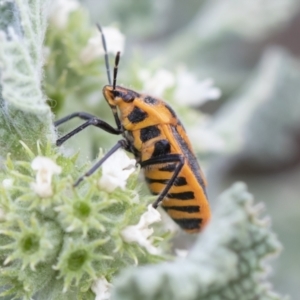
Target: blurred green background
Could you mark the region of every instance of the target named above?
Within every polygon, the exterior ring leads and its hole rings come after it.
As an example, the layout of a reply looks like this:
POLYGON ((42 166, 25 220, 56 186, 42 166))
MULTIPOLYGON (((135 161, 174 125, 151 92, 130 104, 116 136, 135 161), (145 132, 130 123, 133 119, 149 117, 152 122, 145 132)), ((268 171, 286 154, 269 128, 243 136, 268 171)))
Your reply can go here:
MULTIPOLYGON (((300 45, 300 1, 294 0, 205 0, 142 0, 86 0, 81 3, 88 8, 93 22, 99 22, 104 26, 116 25, 126 37, 125 52, 121 60, 119 82, 129 88, 140 89, 130 81, 132 75, 125 74, 134 68, 147 68, 150 61, 156 70, 162 68, 173 71, 183 65, 201 81, 211 77, 222 92, 222 97, 217 101, 208 101, 199 108, 206 116, 205 128, 208 138, 196 140, 198 128, 187 126, 193 133, 192 141, 203 164, 209 182, 208 193, 213 208, 218 205, 216 197, 226 188, 236 181, 245 181, 256 201, 265 203, 267 213, 271 216, 273 227, 283 245, 283 251, 279 258, 274 262, 272 280, 275 290, 294 299, 300 299, 300 132, 300 67, 299 63, 300 45)), ((186 99, 182 99, 183 106, 186 99)))

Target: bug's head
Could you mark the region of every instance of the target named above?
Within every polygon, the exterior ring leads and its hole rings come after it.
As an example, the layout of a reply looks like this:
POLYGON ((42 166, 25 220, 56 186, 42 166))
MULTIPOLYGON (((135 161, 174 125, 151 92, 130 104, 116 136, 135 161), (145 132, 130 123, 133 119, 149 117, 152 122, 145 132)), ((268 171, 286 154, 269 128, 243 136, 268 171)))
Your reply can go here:
POLYGON ((105 98, 110 106, 121 106, 124 104, 128 104, 132 103, 140 97, 140 94, 129 89, 123 87, 117 86, 113 87, 112 85, 105 85, 103 89, 103 93, 105 98))

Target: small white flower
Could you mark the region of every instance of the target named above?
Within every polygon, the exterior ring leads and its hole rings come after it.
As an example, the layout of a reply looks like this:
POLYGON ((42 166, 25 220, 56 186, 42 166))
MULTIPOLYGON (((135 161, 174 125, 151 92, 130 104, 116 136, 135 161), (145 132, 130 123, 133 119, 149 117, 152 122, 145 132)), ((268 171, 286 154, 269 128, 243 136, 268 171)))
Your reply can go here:
POLYGON ((161 221, 161 217, 159 212, 150 204, 147 211, 142 215, 138 224, 129 226, 122 230, 121 235, 124 240, 125 241, 130 243, 135 242, 146 249, 150 254, 156 255, 160 253, 159 249, 153 246, 151 242, 148 238, 153 234, 153 228, 148 228, 148 226, 156 222, 161 221))
POLYGON ((110 298, 110 290, 112 286, 106 279, 105 277, 102 277, 94 281, 93 285, 91 287, 92 291, 96 294, 96 296, 95 300, 109 300, 110 298))
POLYGON ((181 104, 188 105, 200 105, 204 103, 209 100, 216 100, 220 98, 222 92, 218 88, 213 86, 214 83, 212 79, 206 79, 202 81, 197 80, 197 78, 192 74, 183 69, 180 69, 177 75, 177 83, 174 96, 176 101, 181 104))
POLYGON ((52 1, 50 9, 49 19, 52 24, 59 28, 63 28, 67 25, 69 14, 79 8, 79 2, 76 0, 54 0, 56 1, 52 1))
POLYGON ((104 191, 110 192, 114 191, 118 187, 124 190, 126 185, 126 182, 129 177, 135 170, 136 160, 134 159, 130 159, 123 150, 118 150, 105 161, 102 166, 102 176, 99 181, 98 184, 100 188, 106 190, 104 191))
POLYGON ((2 182, 2 184, 5 189, 10 189, 13 185, 14 180, 10 178, 8 179, 4 179, 2 182))
POLYGON ((59 166, 50 159, 46 157, 38 156, 32 161, 31 166, 33 170, 37 171, 36 178, 36 182, 32 183, 32 187, 35 193, 42 197, 42 198, 51 197, 53 193, 51 183, 53 174, 60 174, 61 172, 61 167, 59 166))
MULTIPOLYGON (((88 41, 88 43, 82 51, 80 55, 80 59, 84 64, 88 64, 96 58, 104 55, 104 51, 102 43, 102 39, 98 30, 88 41)), ((108 53, 112 53, 115 55, 119 51, 123 54, 125 43, 125 37, 117 28, 111 27, 103 27, 102 29, 105 36, 106 44, 108 53)))
POLYGON ((157 70, 152 77, 150 71, 144 69, 144 70, 139 71, 138 75, 140 79, 144 84, 143 90, 145 92, 158 97, 162 97, 165 90, 175 85, 175 78, 173 74, 169 71, 164 69, 157 70))

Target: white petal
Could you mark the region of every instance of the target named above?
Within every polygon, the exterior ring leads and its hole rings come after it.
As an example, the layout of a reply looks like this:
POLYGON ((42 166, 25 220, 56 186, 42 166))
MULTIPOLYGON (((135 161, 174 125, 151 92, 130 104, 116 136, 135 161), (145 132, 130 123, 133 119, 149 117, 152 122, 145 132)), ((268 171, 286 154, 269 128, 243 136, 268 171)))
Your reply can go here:
POLYGON ((102 277, 94 281, 93 285, 91 287, 92 291, 96 294, 96 296, 95 300, 109 300, 110 298, 110 289, 112 288, 112 284, 111 284, 107 281, 105 277, 102 277))
POLYGON ((150 225, 161 220, 161 217, 158 211, 151 206, 153 205, 148 205, 148 211, 142 215, 138 224, 129 226, 122 230, 121 235, 125 242, 135 242, 146 249, 150 254, 156 255, 160 253, 160 250, 152 245, 151 241, 147 239, 153 234, 153 229, 147 227, 150 225))
MULTIPOLYGON (((118 174, 124 172, 131 172, 128 176, 135 170, 136 160, 134 159, 129 158, 127 154, 122 150, 118 150, 103 163, 103 172, 113 174, 118 174)), ((123 176, 123 173, 119 175, 123 176)))
POLYGON ((135 225, 133 226, 129 226, 122 230, 121 235, 124 240, 125 241, 130 243, 135 242, 146 249, 150 254, 156 255, 160 253, 160 250, 154 246, 153 246, 151 242, 148 238, 153 233, 153 229, 144 229, 142 230, 135 225))
POLYGON ((52 196, 53 194, 53 193, 52 189, 51 184, 32 183, 31 186, 31 187, 35 193, 39 196, 43 198, 47 198, 52 196))
POLYGON ((161 216, 157 209, 156 209, 150 204, 147 209, 148 209, 141 217, 139 223, 136 225, 139 226, 140 228, 144 228, 154 223, 162 221, 161 220, 161 216))
POLYGON ((143 89, 146 93, 150 93, 155 96, 161 97, 165 91, 167 89, 171 87, 175 84, 175 78, 173 74, 169 71, 164 69, 161 69, 156 71, 152 77, 151 78, 149 72, 145 71, 140 71, 139 76, 141 80, 145 83, 143 89))
POLYGON ((56 0, 51 3, 49 18, 51 23, 59 28, 63 28, 67 25, 69 14, 79 8, 79 2, 75 0, 56 0))
POLYGON ((135 171, 135 167, 136 163, 135 159, 130 159, 127 155, 123 150, 119 150, 111 156, 103 163, 102 170, 102 176, 98 183, 101 188, 111 193, 115 188, 119 187, 125 190, 126 182, 130 175, 135 171))
POLYGON ((110 53, 116 54, 119 50, 122 53, 124 51, 125 41, 125 37, 117 28, 113 27, 103 27, 103 32, 104 32, 107 44, 107 51, 110 53))
POLYGON ((220 89, 214 87, 214 83, 212 79, 208 78, 200 82, 192 73, 190 73, 181 67, 177 75, 177 83, 175 91, 175 99, 178 103, 183 104, 196 105, 200 105, 204 103, 209 100, 215 100, 220 98, 221 94, 220 89))
POLYGON ((61 172, 61 167, 59 166, 49 158, 47 157, 38 156, 32 161, 31 166, 33 170, 37 170, 46 169, 53 174, 60 174, 61 172))
POLYGON ((107 174, 107 175, 101 177, 98 182, 99 187, 104 190, 110 193, 114 191, 117 187, 119 187, 123 190, 124 190, 127 182, 119 178, 107 174))
MULTIPOLYGON (((98 30, 93 37, 88 40, 88 43, 81 53, 80 56, 81 61, 86 64, 92 61, 98 57, 104 56, 104 51, 101 36, 98 30)), ((103 27, 102 29, 105 36, 106 44, 108 53, 113 53, 115 56, 119 50, 123 54, 125 43, 125 37, 117 28, 111 27, 103 27)))
POLYGON ((32 162, 31 165, 32 169, 37 171, 36 178, 36 182, 31 185, 35 193, 44 198, 52 196, 53 193, 51 183, 53 174, 59 174, 61 171, 61 167, 59 166, 50 159, 46 157, 37 156, 32 162))

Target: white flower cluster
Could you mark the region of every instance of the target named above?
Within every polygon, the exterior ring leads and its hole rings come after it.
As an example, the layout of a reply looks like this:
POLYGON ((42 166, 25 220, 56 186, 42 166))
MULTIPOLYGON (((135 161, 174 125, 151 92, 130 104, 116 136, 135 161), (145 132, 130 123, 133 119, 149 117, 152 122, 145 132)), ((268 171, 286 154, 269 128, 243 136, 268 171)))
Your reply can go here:
MULTIPOLYGON (((80 55, 80 60, 85 64, 89 63, 98 57, 102 57, 104 55, 104 51, 101 36, 98 30, 88 41, 88 43, 82 51, 80 55)), ((117 28, 111 27, 103 27, 102 29, 105 36, 106 44, 108 53, 116 54, 119 51, 123 53, 125 45, 125 37, 117 28)))
MULTIPOLYGON (((127 178, 135 171, 136 159, 130 159, 123 150, 118 150, 103 163, 102 168, 102 176, 99 181, 98 184, 100 188, 105 190, 110 193, 118 187, 124 190, 126 185, 127 178)), ((161 220, 161 217, 158 211, 151 206, 153 205, 148 205, 148 211, 142 215, 138 224, 126 227, 121 234, 123 239, 127 242, 136 242, 147 250, 150 254, 159 254, 159 249, 153 246, 148 238, 152 235, 153 229, 147 227, 150 225, 161 220)))
POLYGON ((153 95, 158 97, 162 97, 166 90, 174 87, 174 97, 175 101, 182 105, 201 105, 207 101, 212 100, 216 100, 220 98, 221 94, 220 89, 214 86, 213 80, 209 78, 199 81, 193 74, 189 72, 184 68, 180 67, 176 75, 176 76, 168 70, 162 69, 157 70, 152 76, 150 71, 145 69, 141 70, 138 74, 139 78, 144 83, 143 89, 145 92, 153 95))
MULTIPOLYGON (((126 182, 129 177, 135 170, 136 160, 134 159, 130 159, 123 150, 118 150, 103 163, 102 168, 102 175, 98 183, 99 187, 110 193, 119 187, 124 190, 126 185, 126 182)), ((153 229, 147 227, 150 225, 161 220, 159 212, 150 205, 148 207, 148 211, 142 215, 138 224, 131 226, 129 226, 122 230, 121 234, 123 239, 127 242, 136 242, 143 247, 145 247, 148 252, 152 254, 159 254, 159 249, 153 246, 148 238, 152 235, 153 229)), ((110 300, 110 290, 112 285, 103 277, 96 280, 92 286, 92 290, 96 295, 95 300, 110 300)))
POLYGON ((143 82, 144 86, 143 88, 144 92, 145 92, 158 97, 162 97, 165 91, 169 88, 173 87, 175 83, 175 78, 173 74, 169 71, 165 69, 160 69, 158 70, 152 75, 150 71, 146 69, 143 69, 139 71, 138 75, 141 81, 143 82))
POLYGON ((190 105, 201 105, 210 100, 215 100, 219 99, 221 95, 221 90, 214 86, 214 81, 209 78, 202 80, 204 81, 199 81, 193 74, 183 69, 182 69, 177 73, 175 93, 174 96, 176 101, 181 104, 190 105))
POLYGON ((52 24, 59 28, 63 28, 67 25, 69 14, 74 11, 78 9, 80 5, 78 1, 76 0, 55 0, 51 2, 50 8, 49 19, 52 24))
POLYGON ((125 241, 130 243, 135 242, 146 249, 150 254, 157 255, 160 253, 160 249, 152 245, 151 240, 147 239, 153 234, 153 228, 148 228, 148 226, 154 223, 161 221, 161 217, 159 212, 150 204, 148 207, 148 211, 142 215, 138 224, 126 227, 121 233, 122 237, 125 241))
MULTIPOLYGON (((143 84, 143 91, 152 95, 163 98, 167 90, 170 89, 173 96, 171 96, 178 106, 196 106, 203 105, 206 101, 216 100, 221 97, 221 90, 214 85, 214 81, 209 78, 202 80, 198 80, 196 76, 181 66, 177 69, 176 75, 165 69, 158 69, 154 74, 150 71, 146 69, 141 70, 138 74, 139 78, 143 84)), ((223 139, 214 130, 209 128, 209 116, 200 115, 202 116, 194 122, 193 125, 188 128, 188 133, 190 137, 194 142, 199 150, 206 151, 220 152, 224 150, 225 144, 223 139)))

